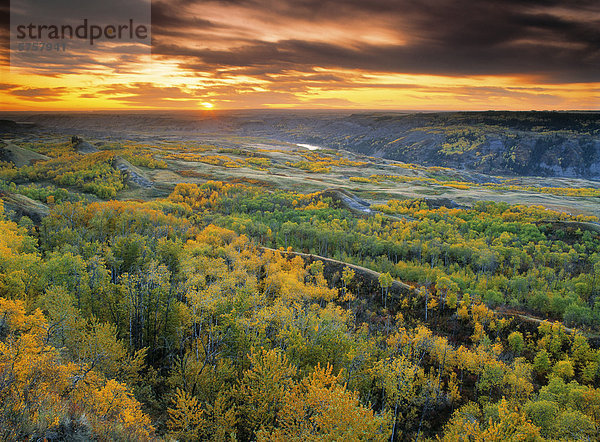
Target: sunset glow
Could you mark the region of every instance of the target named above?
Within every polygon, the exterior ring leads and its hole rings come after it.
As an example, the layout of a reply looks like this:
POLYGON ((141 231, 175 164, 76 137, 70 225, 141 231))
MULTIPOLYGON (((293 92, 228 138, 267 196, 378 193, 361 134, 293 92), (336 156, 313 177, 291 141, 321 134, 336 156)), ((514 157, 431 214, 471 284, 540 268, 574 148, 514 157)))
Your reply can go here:
MULTIPOLYGON (((597 2, 561 2, 549 7, 546 2, 451 1, 399 2, 395 1, 353 2, 334 0, 323 2, 284 2, 154 1, 152 5, 152 55, 134 53, 115 56, 116 43, 102 51, 87 53, 85 64, 57 64, 56 59, 26 67, 10 67, 7 45, 3 45, 0 73, 0 98, 4 110, 158 109, 323 108, 445 110, 528 109, 598 109, 600 101, 599 56, 596 44, 600 10, 597 2)), ((2 9, 3 23, 7 23, 8 7, 2 9)), ((6 43, 9 33, 5 26, 1 39, 6 43)))

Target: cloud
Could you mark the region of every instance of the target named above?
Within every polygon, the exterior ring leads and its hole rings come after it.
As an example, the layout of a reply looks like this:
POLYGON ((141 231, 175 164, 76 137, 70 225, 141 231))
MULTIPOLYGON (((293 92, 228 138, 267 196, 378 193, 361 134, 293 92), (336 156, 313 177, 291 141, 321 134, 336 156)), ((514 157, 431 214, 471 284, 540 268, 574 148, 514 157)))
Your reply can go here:
POLYGON ((315 66, 333 69, 362 69, 367 71, 462 76, 477 75, 536 74, 551 82, 586 82, 599 80, 600 56, 600 2, 584 0, 478 0, 378 0, 372 1, 346 0, 242 1, 198 2, 155 3, 159 23, 153 33, 155 39, 154 54, 182 58, 185 66, 201 66, 202 70, 241 67, 260 69, 262 73, 277 73, 287 69, 304 70, 315 66), (182 28, 202 33, 203 40, 187 39, 181 34, 175 39, 172 33, 182 28), (255 39, 226 40, 233 35, 249 35, 254 28, 255 39), (202 24, 198 29, 192 24, 199 19, 202 24), (340 25, 347 26, 345 33, 340 34, 340 25), (298 29, 307 29, 303 39, 298 29), (372 36, 383 35, 381 42, 372 36))
MULTIPOLYGON (((62 54, 38 54, 26 66, 44 81, 15 84, 22 80, 8 75, 0 89, 4 96, 29 101, 60 100, 68 91, 63 87, 51 93, 44 85, 72 86, 70 94, 86 103, 109 102, 121 107, 146 108, 193 107, 208 101, 218 107, 375 107, 410 106, 416 108, 435 107, 437 102, 456 108, 491 108, 495 106, 544 107, 597 107, 600 81, 600 3, 596 0, 185 0, 153 0, 152 5, 152 66, 143 56, 147 46, 102 44, 92 50, 76 47, 62 54)), ((0 0, 0 24, 8 21, 7 0, 0 0)), ((7 63, 8 49, 0 45, 0 68, 7 63)), ((7 29, 0 26, 0 43, 8 41, 7 29)))
POLYGON ((160 2, 153 1, 151 13, 153 31, 164 31, 171 32, 174 30, 196 30, 216 27, 216 25, 208 20, 206 20, 194 15, 193 16, 183 13, 182 8, 182 4, 175 6, 179 11, 179 13, 174 13, 173 5, 160 2))
POLYGON ((62 100, 65 95, 69 93, 69 89, 65 87, 51 88, 42 88, 16 87, 8 87, 6 89, 9 94, 20 98, 27 101, 42 101, 46 102, 51 101, 57 101, 62 100))
POLYGON ((9 64, 10 46, 10 35, 9 31, 10 21, 10 0, 0 0, 0 67, 5 66, 9 64))
POLYGON ((18 85, 14 84, 4 83, 0 83, 0 90, 11 90, 19 87, 18 85))
POLYGON ((197 88, 190 88, 184 85, 174 86, 161 86, 147 82, 136 82, 134 83, 122 84, 116 83, 104 85, 91 91, 87 91, 79 95, 80 98, 93 99, 101 97, 122 105, 137 108, 172 108, 176 107, 189 108, 197 107, 200 103, 208 101, 204 90, 197 88))

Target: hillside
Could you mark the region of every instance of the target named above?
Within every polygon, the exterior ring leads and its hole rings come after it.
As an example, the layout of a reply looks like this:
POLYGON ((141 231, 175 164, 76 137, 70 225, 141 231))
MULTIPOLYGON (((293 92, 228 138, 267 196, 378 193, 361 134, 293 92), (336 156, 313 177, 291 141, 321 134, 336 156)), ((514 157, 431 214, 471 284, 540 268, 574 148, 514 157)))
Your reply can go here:
POLYGON ((600 113, 588 112, 472 112, 422 113, 311 111, 215 111, 208 113, 173 112, 166 114, 155 112, 128 114, 111 113, 77 114, 2 114, 39 126, 39 130, 58 130, 68 134, 82 134, 96 137, 109 135, 117 139, 136 136, 142 139, 147 137, 147 127, 153 127, 153 134, 168 138, 178 137, 210 140, 225 137, 255 137, 265 140, 315 145, 323 148, 342 149, 366 155, 428 166, 441 166, 474 171, 491 175, 536 176, 600 179, 600 113))
MULTIPOLYGON (((523 112, 488 112, 480 113, 415 114, 411 115, 377 114, 354 114, 324 127, 309 128, 313 134, 309 140, 318 145, 347 149, 369 155, 425 165, 466 169, 494 175, 507 174, 526 176, 531 175, 600 179, 600 114, 581 113, 523 112)), ((294 128, 285 130, 294 133, 294 138, 298 139, 294 128)))

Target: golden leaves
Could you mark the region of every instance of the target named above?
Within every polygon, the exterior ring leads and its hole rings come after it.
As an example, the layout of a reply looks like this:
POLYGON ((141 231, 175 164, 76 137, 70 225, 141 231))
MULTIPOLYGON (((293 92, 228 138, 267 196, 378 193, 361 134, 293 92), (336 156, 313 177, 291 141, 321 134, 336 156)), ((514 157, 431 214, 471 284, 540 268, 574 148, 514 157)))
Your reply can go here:
POLYGON ((0 392, 2 413, 0 413, 1 427, 17 432, 22 428, 33 428, 41 434, 58 425, 65 419, 85 416, 96 436, 102 438, 112 433, 116 424, 122 425, 122 431, 130 436, 140 440, 148 439, 154 431, 148 417, 141 411, 141 407, 124 385, 112 379, 106 380, 86 364, 80 365, 64 360, 56 349, 48 344, 51 327, 39 309, 27 315, 22 301, 14 301, 0 298, 0 318, 3 334, 0 343, 0 373, 7 382, 0 392))

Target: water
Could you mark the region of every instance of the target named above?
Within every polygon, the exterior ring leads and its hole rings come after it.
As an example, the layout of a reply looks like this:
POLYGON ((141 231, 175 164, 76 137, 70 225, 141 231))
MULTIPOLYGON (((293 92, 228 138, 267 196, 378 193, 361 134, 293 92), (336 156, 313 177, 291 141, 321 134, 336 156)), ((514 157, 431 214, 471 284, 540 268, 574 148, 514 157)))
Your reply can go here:
POLYGON ((312 151, 314 150, 318 150, 322 149, 321 147, 313 145, 307 144, 303 144, 297 143, 297 146, 306 148, 307 149, 312 151))

